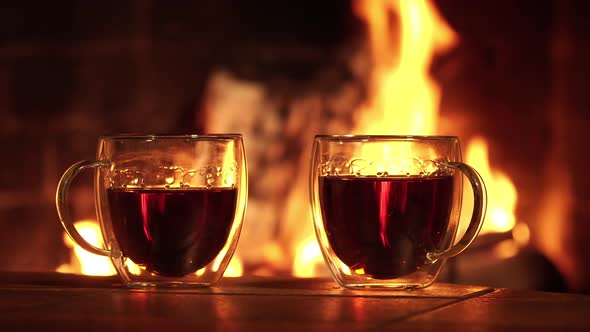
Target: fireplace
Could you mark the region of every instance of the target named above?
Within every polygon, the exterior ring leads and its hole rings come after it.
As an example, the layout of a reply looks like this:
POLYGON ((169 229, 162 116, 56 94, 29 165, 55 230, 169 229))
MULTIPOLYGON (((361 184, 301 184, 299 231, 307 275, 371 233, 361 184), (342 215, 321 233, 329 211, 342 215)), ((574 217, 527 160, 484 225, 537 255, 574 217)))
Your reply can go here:
MULTIPOLYGON (((248 216, 236 257, 238 273, 266 275, 328 276, 315 245, 306 211, 308 143, 314 134, 364 132, 358 118, 374 96, 373 78, 376 65, 396 65, 404 58, 400 51, 403 1, 380 2, 384 7, 362 9, 361 1, 305 1, 278 5, 271 1, 205 1, 183 6, 156 0, 88 5, 74 3, 17 5, 0 13, 3 41, 0 45, 0 101, 5 155, 19 161, 6 163, 1 182, 0 223, 12 231, 1 234, 3 249, 14 254, 0 257, 0 270, 52 271, 71 261, 71 249, 64 242, 52 201, 58 177, 74 161, 94 157, 98 135, 119 132, 174 133, 228 131, 244 133, 248 152, 251 186, 248 216), (390 32, 385 38, 392 52, 382 58, 374 57, 377 48, 385 46, 383 41, 371 45, 371 29, 390 32), (384 25, 370 25, 365 15, 374 9, 384 25), (295 264, 300 261, 312 264, 302 269, 295 264)), ((587 201, 590 197, 583 166, 588 161, 581 145, 590 120, 585 112, 584 73, 587 51, 581 43, 590 28, 583 15, 584 1, 531 1, 473 3, 469 1, 431 2, 432 10, 441 20, 433 26, 434 50, 426 62, 427 85, 435 86, 435 97, 429 96, 439 122, 431 128, 422 128, 424 134, 455 134, 461 137, 467 160, 484 150, 493 187, 506 188, 490 204, 516 194, 517 198, 501 206, 514 214, 503 218, 510 224, 485 233, 466 254, 450 261, 443 278, 453 281, 556 290, 589 291, 590 271, 586 266, 590 228, 587 201)), ((94 220, 91 174, 85 174, 73 187, 73 213, 78 220, 94 220)), ((399 108, 395 101, 382 109, 399 108)))

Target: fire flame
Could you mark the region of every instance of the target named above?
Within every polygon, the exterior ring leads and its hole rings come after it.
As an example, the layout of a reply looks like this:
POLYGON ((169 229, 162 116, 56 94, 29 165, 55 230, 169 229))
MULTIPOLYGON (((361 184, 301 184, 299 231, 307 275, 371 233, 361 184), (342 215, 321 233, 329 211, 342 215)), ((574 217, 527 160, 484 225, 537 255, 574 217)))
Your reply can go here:
POLYGON ((355 9, 357 15, 366 21, 368 26, 372 71, 368 90, 372 93, 366 103, 355 113, 360 116, 357 120, 354 132, 365 134, 377 134, 386 133, 426 135, 435 133, 437 129, 438 109, 441 94, 438 86, 429 76, 430 65, 434 55, 454 46, 458 40, 455 34, 439 15, 430 1, 418 0, 384 0, 378 1, 357 1, 355 9), (392 13, 397 14, 400 21, 399 28, 400 32, 399 43, 395 37, 388 19, 392 13))
MULTIPOLYGON (((429 68, 434 55, 455 45, 458 40, 455 34, 439 15, 430 1, 418 0, 357 0, 354 9, 356 14, 366 22, 368 29, 368 36, 371 71, 368 90, 370 94, 365 104, 355 111, 356 115, 354 133, 365 134, 403 134, 426 135, 437 133, 438 107, 441 93, 439 88, 429 75, 429 68), (391 14, 397 14, 400 21, 399 27, 392 29, 390 20, 391 14), (396 31, 400 31, 399 40, 395 37, 396 31)), ((318 276, 313 266, 323 263, 319 247, 314 239, 308 239, 297 246, 293 269, 293 275, 300 277, 309 277, 318 276)))
MULTIPOLYGON (((506 232, 512 230, 516 224, 515 212, 517 200, 517 194, 516 187, 508 176, 502 172, 491 168, 488 158, 488 146, 484 139, 480 137, 476 137, 471 140, 468 145, 466 151, 466 162, 477 169, 486 184, 488 196, 488 208, 485 222, 481 230, 481 234, 492 232, 506 232)), ((470 209, 461 215, 465 216, 470 216, 469 212, 473 204, 473 197, 468 194, 470 191, 469 184, 465 183, 464 191, 466 194, 464 200, 464 207, 470 209)))
MULTIPOLYGON (((480 234, 500 232, 511 232, 511 238, 502 241, 493 247, 493 254, 500 259, 506 259, 514 256, 518 253, 520 249, 528 244, 530 239, 530 231, 527 225, 521 222, 517 222, 516 217, 517 191, 515 186, 511 179, 504 173, 491 167, 488 158, 488 147, 486 141, 480 137, 475 137, 469 143, 466 150, 466 162, 477 169, 486 184, 488 196, 488 210, 480 234)), ((465 180, 463 190, 465 194, 464 197, 461 216, 462 220, 461 224, 465 225, 467 221, 463 220, 470 218, 471 210, 473 206, 473 196, 469 194, 470 190, 469 185, 465 180)))
MULTIPOLYGON (((458 44, 458 36, 445 22, 430 1, 418 0, 360 0, 355 3, 355 13, 367 23, 369 35, 369 50, 372 70, 370 74, 369 91, 369 98, 356 112, 354 133, 365 134, 393 134, 430 135, 437 133, 439 105, 441 93, 440 88, 429 75, 430 64, 434 56, 458 44), (391 28, 390 19, 392 12, 399 17, 399 38, 394 38, 396 30, 391 28)), ((482 233, 489 232, 504 232, 512 230, 516 224, 515 211, 517 200, 517 192, 513 183, 507 175, 489 166, 487 144, 483 138, 475 138, 468 143, 466 162, 477 169, 481 174, 487 186, 488 192, 488 212, 482 233)), ((299 247, 294 266, 294 275, 299 276, 314 276, 313 265, 320 261, 319 248, 311 242, 304 242, 299 247)), ((515 240, 498 248, 498 255, 505 257, 512 255, 521 246, 528 242, 528 228, 522 223, 513 231, 515 240)), ((469 194, 471 190, 465 187, 464 216, 469 216, 473 205, 473 197, 469 194)))
POLYGON ((301 242, 296 250, 296 254, 294 259, 293 272, 293 276, 303 278, 317 276, 316 269, 313 267, 317 264, 323 264, 323 261, 321 252, 315 236, 310 236, 305 240, 301 242))
MULTIPOLYGON (((108 276, 115 275, 116 271, 112 264, 110 258, 96 255, 88 252, 77 245, 65 232, 63 238, 65 246, 72 249, 73 254, 69 263, 60 265, 55 272, 79 274, 94 276, 108 276)), ((74 223, 81 236, 92 245, 99 247, 103 246, 100 227, 97 221, 93 220, 82 220, 74 223)), ((238 277, 243 275, 243 266, 241 261, 238 257, 234 256, 223 275, 227 277, 238 277)), ((140 267, 129 260, 124 263, 131 274, 140 274, 140 267)))
MULTIPOLYGON (((354 4, 354 12, 367 23, 368 31, 368 59, 371 70, 369 74, 368 99, 355 112, 355 126, 351 132, 361 134, 397 134, 430 135, 438 133, 439 108, 441 89, 429 75, 430 65, 435 56, 455 46, 458 42, 458 37, 439 14, 431 0, 357 0, 354 4), (392 24, 392 17, 397 17, 399 24, 392 24)), ((465 161, 480 172, 488 188, 488 212, 482 233, 512 231, 514 241, 497 247, 497 254, 502 257, 513 255, 515 251, 514 245, 522 246, 528 242, 530 234, 526 225, 516 222, 515 211, 517 200, 516 188, 508 176, 490 166, 486 140, 478 137, 468 142, 465 161)), ((296 245, 292 273, 298 277, 313 277, 321 273, 319 267, 325 267, 315 236, 311 235, 296 245)), ((88 254, 66 239, 67 244, 74 250, 80 263, 73 262, 60 267, 58 271, 68 272, 72 271, 87 274, 115 274, 109 259, 88 254)), ((240 276, 244 274, 242 261, 235 255, 226 270, 225 276, 240 276)), ((465 188, 463 216, 468 216, 473 203, 470 190, 465 188)), ((100 232, 96 222, 90 222, 92 231, 82 231, 83 225, 78 225, 81 233, 92 232, 97 235, 83 235, 100 239, 100 232)), ((271 261, 282 259, 280 244, 273 253, 271 261)), ((99 245, 98 241, 88 238, 89 242, 99 245)))
POLYGON ((224 273, 224 277, 239 277, 243 275, 243 265, 241 260, 235 255, 234 255, 224 273))
MULTIPOLYGON (((360 117, 354 132, 359 133, 377 134, 386 133, 424 135, 436 134, 438 129, 438 108, 441 94, 439 86, 429 77, 430 62, 435 55, 457 45, 458 38, 453 30, 446 24, 430 1, 414 0, 390 0, 372 1, 357 1, 357 14, 367 22, 370 35, 369 39, 373 68, 370 85, 371 95, 366 104, 357 113, 360 117), (392 36, 387 19, 391 11, 396 12, 400 20, 400 30, 399 44, 392 36), (391 61, 399 48, 398 61, 391 61)), ((517 200, 516 188, 510 178, 500 171, 491 168, 488 158, 488 152, 486 140, 477 136, 468 143, 465 162, 479 170, 487 186, 488 194, 488 211, 482 232, 506 232, 512 230, 516 223, 515 211, 517 200)), ((466 182, 464 210, 463 216, 469 216, 473 205, 473 197, 469 194, 471 191, 466 182)))
MULTIPOLYGON (((71 248, 74 254, 71 258, 70 262, 59 266, 56 271, 63 273, 72 273, 97 276, 107 276, 117 274, 109 258, 90 253, 80 247, 64 233, 64 242, 67 247, 71 248)), ((76 222, 75 225, 79 233, 86 241, 95 246, 102 247, 102 239, 99 224, 93 220, 82 220, 76 222)))

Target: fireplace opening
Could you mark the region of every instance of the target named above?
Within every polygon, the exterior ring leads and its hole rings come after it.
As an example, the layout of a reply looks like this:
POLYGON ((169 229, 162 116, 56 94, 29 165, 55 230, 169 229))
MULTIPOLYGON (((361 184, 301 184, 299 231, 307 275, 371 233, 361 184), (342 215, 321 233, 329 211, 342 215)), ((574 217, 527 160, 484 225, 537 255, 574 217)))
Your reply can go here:
MULTIPOLYGON (((52 203, 58 177, 74 160, 94 158, 97 136, 107 133, 126 132, 174 133, 243 132, 249 161, 250 191, 248 213, 240 243, 227 276, 258 275, 329 276, 312 232, 306 187, 311 138, 318 133, 440 134, 461 136, 465 161, 482 172, 490 194, 488 216, 480 237, 467 252, 450 261, 440 280, 515 288, 587 292, 590 288, 590 271, 587 266, 590 227, 588 180, 583 168, 588 159, 583 151, 584 135, 590 124, 584 108, 587 103, 581 68, 587 67, 583 42, 590 29, 582 14, 587 6, 581 1, 491 1, 483 3, 403 0, 298 2, 284 5, 262 0, 246 2, 204 1, 187 6, 153 0, 94 4, 44 4, 42 12, 23 3, 0 14, 4 36, 0 51, 0 101, 5 155, 12 157, 2 177, 1 224, 10 230, 1 235, 4 250, 16 253, 0 258, 0 269, 112 274, 112 270, 85 272, 72 247, 65 242, 52 203)), ((79 178, 72 191, 74 215, 91 234, 96 218, 93 210, 92 175, 79 178)), ((469 195, 467 191, 464 209, 469 210, 469 195)))

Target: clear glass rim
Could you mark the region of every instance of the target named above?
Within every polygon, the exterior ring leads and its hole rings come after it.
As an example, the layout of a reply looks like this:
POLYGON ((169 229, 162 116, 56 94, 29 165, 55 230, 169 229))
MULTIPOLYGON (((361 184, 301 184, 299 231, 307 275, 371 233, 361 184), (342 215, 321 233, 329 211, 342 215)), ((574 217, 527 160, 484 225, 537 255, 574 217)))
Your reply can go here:
POLYGON ((226 133, 222 134, 125 134, 103 135, 98 138, 102 140, 127 141, 137 141, 168 140, 187 140, 191 141, 195 140, 233 140, 242 138, 242 134, 232 133, 226 133))
POLYGON ((329 141, 349 141, 353 142, 370 141, 378 140, 399 141, 454 141, 458 140, 458 136, 444 135, 384 135, 380 134, 376 135, 365 134, 361 135, 324 135, 323 134, 314 136, 316 140, 329 141))

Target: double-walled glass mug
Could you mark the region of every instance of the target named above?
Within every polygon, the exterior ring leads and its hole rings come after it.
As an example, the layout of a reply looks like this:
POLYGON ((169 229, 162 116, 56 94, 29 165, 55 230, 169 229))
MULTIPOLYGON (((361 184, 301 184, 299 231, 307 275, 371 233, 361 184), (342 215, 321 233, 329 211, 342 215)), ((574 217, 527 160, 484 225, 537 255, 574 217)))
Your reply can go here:
POLYGON ((434 282, 446 259, 462 252, 476 237, 483 223, 487 198, 484 184, 479 174, 471 167, 461 162, 461 152, 458 138, 445 136, 336 136, 320 135, 315 137, 312 155, 310 178, 311 183, 310 193, 315 232, 326 262, 335 280, 342 286, 348 288, 377 288, 414 289, 428 286, 434 282), (462 237, 456 242, 461 207, 462 189, 462 174, 467 177, 473 189, 474 206, 470 222, 462 237))
POLYGON ((99 139, 96 160, 86 160, 75 163, 64 174, 57 187, 56 204, 60 220, 67 234, 80 246, 91 253, 110 257, 122 281, 129 287, 204 287, 212 285, 221 278, 236 248, 245 213, 247 194, 247 173, 244 149, 241 134, 221 134, 217 135, 134 135, 104 136, 99 139), (95 169, 95 206, 106 248, 95 247, 84 240, 73 225, 68 209, 68 187, 75 176, 81 171, 88 168, 95 169))

